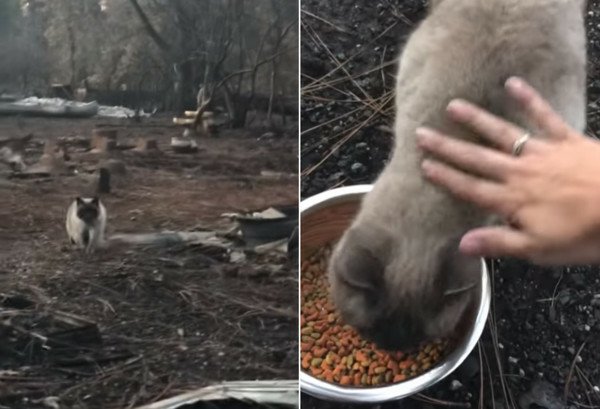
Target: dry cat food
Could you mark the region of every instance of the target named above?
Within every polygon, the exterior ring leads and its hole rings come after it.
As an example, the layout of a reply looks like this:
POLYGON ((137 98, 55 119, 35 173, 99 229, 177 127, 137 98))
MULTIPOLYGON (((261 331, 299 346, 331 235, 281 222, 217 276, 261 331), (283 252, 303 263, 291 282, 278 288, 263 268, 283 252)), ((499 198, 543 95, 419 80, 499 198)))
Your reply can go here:
POLYGON ((303 370, 320 379, 328 382, 351 386, 375 386, 401 382, 425 372, 439 361, 448 346, 446 341, 435 341, 421 346, 418 351, 408 352, 386 352, 376 349, 374 344, 361 339, 356 331, 349 326, 342 323, 329 296, 329 287, 326 271, 327 261, 331 252, 331 247, 324 247, 302 263, 301 270, 301 365, 303 370))

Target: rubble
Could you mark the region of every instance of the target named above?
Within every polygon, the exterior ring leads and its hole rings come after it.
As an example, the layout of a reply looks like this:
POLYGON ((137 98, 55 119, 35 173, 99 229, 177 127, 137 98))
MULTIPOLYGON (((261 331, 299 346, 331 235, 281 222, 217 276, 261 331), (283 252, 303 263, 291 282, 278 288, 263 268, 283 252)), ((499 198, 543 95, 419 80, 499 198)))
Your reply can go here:
POLYGON ((109 106, 99 105, 96 101, 88 102, 73 101, 60 98, 48 98, 30 97, 19 99, 16 96, 4 95, 0 100, 0 114, 25 114, 41 116, 85 117, 91 117, 95 116, 109 118, 119 118, 124 119, 136 117, 150 117, 151 113, 147 113, 142 110, 136 114, 136 111, 122 106, 109 106))

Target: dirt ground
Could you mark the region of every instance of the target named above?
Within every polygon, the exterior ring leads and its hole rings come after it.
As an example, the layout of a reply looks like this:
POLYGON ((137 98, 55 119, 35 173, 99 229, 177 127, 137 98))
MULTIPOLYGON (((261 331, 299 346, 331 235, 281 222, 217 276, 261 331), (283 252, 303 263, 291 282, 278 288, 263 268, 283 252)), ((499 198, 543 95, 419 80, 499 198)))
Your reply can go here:
POLYGON ((177 245, 157 248, 119 247, 86 256, 68 246, 64 224, 67 207, 76 196, 93 193, 97 176, 90 172, 108 156, 123 160, 128 168, 127 176, 113 178, 114 190, 103 198, 108 211, 108 233, 205 230, 227 230, 233 223, 219 216, 223 213, 246 211, 297 202, 297 139, 294 124, 276 138, 256 140, 265 130, 222 131, 220 138, 201 138, 197 154, 173 154, 169 147, 170 137, 182 131, 170 125, 171 117, 163 116, 136 123, 128 120, 92 119, 80 120, 0 117, 0 137, 35 134, 27 149, 25 162, 34 163, 42 152, 44 141, 53 137, 66 142, 78 175, 36 179, 11 179, 0 183, 0 408, 50 408, 55 396, 61 408, 118 408, 133 407, 223 380, 293 379, 297 378, 297 264, 285 255, 248 255, 245 261, 233 265, 227 253, 199 245, 177 245), (108 154, 91 154, 78 145, 80 137, 90 137, 93 128, 103 126, 118 128, 120 141, 144 136, 158 139, 160 153, 121 151, 108 154))
MULTIPOLYGON (((600 268, 594 266, 545 269, 516 260, 493 260, 494 294, 493 314, 481 342, 464 364, 448 378, 413 399, 379 405, 351 405, 326 402, 302 394, 302 408, 429 408, 433 407, 536 408, 600 408, 600 268)), ((333 187, 372 182, 384 166, 389 154, 392 140, 388 130, 393 121, 392 94, 395 59, 410 32, 425 15, 425 0, 383 0, 375 2, 364 0, 304 0, 302 7, 302 30, 301 194, 304 198, 333 187)), ((600 93, 600 0, 589 0, 587 20, 589 59, 588 82, 588 128, 590 135, 600 135, 599 101, 600 93)))

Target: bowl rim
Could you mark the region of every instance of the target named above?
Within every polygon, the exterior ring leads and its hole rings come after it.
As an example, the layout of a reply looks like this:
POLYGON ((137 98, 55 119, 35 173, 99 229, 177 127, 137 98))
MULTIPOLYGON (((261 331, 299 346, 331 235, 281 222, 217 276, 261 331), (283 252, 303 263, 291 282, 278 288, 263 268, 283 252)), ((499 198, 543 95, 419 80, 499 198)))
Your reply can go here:
MULTIPOLYGON (((345 387, 322 381, 308 374, 300 368, 299 375, 301 391, 318 398, 332 401, 362 403, 375 403, 401 399, 417 393, 441 381, 455 371, 471 353, 477 344, 484 330, 490 308, 491 298, 491 285, 487 266, 485 259, 481 258, 481 272, 482 276, 480 291, 481 296, 473 324, 470 331, 456 348, 437 365, 425 372, 404 382, 380 387, 361 388, 355 387, 345 387)), ((371 191, 372 186, 363 184, 332 189, 307 198, 300 202, 300 217, 336 203, 353 200, 371 191)), ((302 229, 300 233, 302 238, 302 229)))

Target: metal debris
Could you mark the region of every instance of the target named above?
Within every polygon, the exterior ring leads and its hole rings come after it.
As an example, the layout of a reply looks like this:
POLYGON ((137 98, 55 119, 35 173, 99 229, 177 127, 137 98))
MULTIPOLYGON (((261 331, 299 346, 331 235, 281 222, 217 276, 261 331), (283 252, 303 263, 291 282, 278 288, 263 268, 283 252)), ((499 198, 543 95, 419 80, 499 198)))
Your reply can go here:
POLYGON ((254 402, 258 404, 271 405, 284 405, 294 409, 298 407, 298 380, 283 380, 281 381, 241 381, 227 382, 199 389, 195 391, 189 392, 164 400, 156 402, 136 408, 137 409, 176 409, 185 405, 189 405, 203 401, 209 401, 233 399, 237 400, 254 402))

